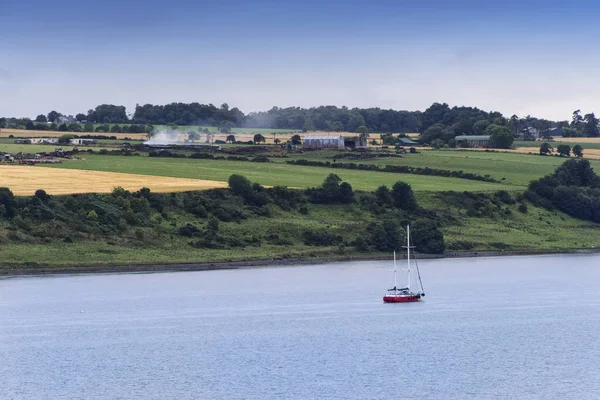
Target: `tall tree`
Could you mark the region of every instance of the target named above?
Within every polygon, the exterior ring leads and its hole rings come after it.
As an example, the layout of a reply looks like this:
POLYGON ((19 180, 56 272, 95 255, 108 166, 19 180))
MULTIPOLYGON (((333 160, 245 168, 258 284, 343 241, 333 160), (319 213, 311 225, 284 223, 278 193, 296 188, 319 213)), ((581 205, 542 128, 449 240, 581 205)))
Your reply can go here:
POLYGON ((539 150, 539 154, 542 155, 546 155, 552 152, 553 150, 549 143, 542 143, 539 150))
POLYGON ((600 136, 600 131, 598 126, 599 122, 598 118, 596 118, 594 113, 589 113, 584 116, 585 125, 584 126, 584 132, 585 136, 590 137, 596 137, 600 136))
POLYGON ((61 114, 56 111, 52 111, 48 113, 47 118, 48 121, 54 123, 56 122, 58 118, 61 114))
POLYGON ((490 135, 490 143, 492 147, 497 148, 509 149, 513 145, 514 137, 510 129, 505 126, 495 125, 497 124, 491 124, 486 129, 486 134, 490 135))

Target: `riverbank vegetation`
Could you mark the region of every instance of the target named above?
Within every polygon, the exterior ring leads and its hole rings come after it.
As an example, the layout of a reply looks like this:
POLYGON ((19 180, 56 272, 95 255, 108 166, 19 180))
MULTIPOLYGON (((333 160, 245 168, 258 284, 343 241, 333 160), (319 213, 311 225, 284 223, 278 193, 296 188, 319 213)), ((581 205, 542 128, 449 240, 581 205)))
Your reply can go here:
POLYGON ((511 251, 535 252, 595 248, 600 246, 594 214, 578 214, 572 201, 597 202, 597 178, 585 160, 570 160, 543 182, 553 188, 552 197, 542 185, 534 182, 527 191, 510 191, 476 192, 447 190, 415 193, 410 185, 402 181, 389 185, 382 185, 371 191, 358 190, 335 174, 328 174, 321 184, 307 189, 292 189, 282 186, 264 187, 236 173, 228 178, 229 188, 177 193, 154 193, 147 189, 132 191, 116 188, 111 194, 88 194, 52 197, 40 189, 32 196, 16 197, 6 188, 0 190, 0 249, 3 259, 1 268, 46 268, 83 265, 219 262, 264 259, 304 259, 335 257, 382 257, 399 248, 405 239, 404 225, 411 224, 417 252, 437 254, 446 252, 511 251), (568 182, 576 200, 554 203, 562 185, 548 184, 548 179, 555 179, 564 185, 568 182))

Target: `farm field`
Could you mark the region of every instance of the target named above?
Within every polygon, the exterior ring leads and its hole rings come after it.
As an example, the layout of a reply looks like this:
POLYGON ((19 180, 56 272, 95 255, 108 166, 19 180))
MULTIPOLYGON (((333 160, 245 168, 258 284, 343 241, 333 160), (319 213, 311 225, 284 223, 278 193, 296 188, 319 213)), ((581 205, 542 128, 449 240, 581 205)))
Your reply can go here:
POLYGON ((70 132, 48 131, 25 130, 17 129, 6 129, 0 129, 0 138, 7 138, 11 135, 15 138, 47 137, 59 137, 65 134, 72 134, 81 136, 88 135, 100 136, 100 135, 109 137, 113 136, 119 139, 130 138, 130 139, 145 140, 147 139, 147 134, 143 133, 113 133, 91 132, 70 132))
POLYGON ((567 138, 556 138, 552 141, 515 141, 513 144, 517 149, 522 148, 535 148, 537 153, 538 149, 542 143, 548 143, 554 148, 560 144, 568 144, 571 148, 577 144, 581 145, 585 149, 595 149, 600 150, 600 138, 575 138, 569 137, 567 138))
POLYGON ((143 187, 147 187, 154 191, 161 192, 196 190, 221 187, 226 187, 227 183, 195 179, 160 177, 135 174, 116 173, 93 171, 80 171, 56 169, 39 166, 13 166, 5 165, 0 167, 0 187, 9 187, 15 195, 29 196, 34 194, 36 190, 41 189, 52 195, 94 192, 111 192, 113 188, 119 186, 129 190, 136 191, 143 187))
POLYGON ((84 151, 91 148, 97 151, 104 147, 100 146, 77 146, 67 145, 53 144, 49 145, 41 144, 10 144, 0 143, 0 153, 33 153, 50 152, 54 152, 56 148, 61 148, 64 150, 71 150, 73 147, 77 147, 80 151, 84 151))
MULTIPOLYGON (((337 162, 388 165, 401 165, 425 168, 427 167, 448 170, 460 171, 488 175, 495 179, 500 180, 507 185, 521 187, 526 186, 531 181, 554 171, 556 167, 564 162, 565 158, 549 156, 545 157, 514 152, 487 152, 479 150, 421 150, 416 154, 403 154, 402 157, 374 158, 363 160, 357 160, 337 158, 337 162)), ((324 151, 290 155, 290 159, 303 159, 323 161, 332 161, 340 152, 330 151, 324 151)), ((600 161, 590 161, 596 170, 600 172, 600 161)), ((272 159, 277 162, 284 162, 288 159, 272 159)))
POLYGON ((335 173, 358 190, 373 190, 382 185, 390 186, 400 180, 410 184, 415 191, 433 191, 450 190, 473 191, 493 191, 505 189, 514 189, 516 187, 499 183, 492 183, 442 177, 352 170, 335 170, 326 168, 289 165, 281 163, 258 163, 222 160, 206 160, 145 157, 132 157, 88 155, 85 161, 68 161, 50 166, 48 168, 89 170, 187 178, 213 180, 226 182, 232 174, 240 174, 257 183, 268 186, 280 185, 299 188, 320 186, 327 175, 335 173))

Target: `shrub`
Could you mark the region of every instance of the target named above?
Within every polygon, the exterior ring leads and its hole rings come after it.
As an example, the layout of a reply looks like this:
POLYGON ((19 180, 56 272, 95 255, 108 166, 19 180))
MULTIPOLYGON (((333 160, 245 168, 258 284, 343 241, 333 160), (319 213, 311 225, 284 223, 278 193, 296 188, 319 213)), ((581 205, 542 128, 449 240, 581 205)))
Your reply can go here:
POLYGON ((518 210, 522 213, 527 213, 528 209, 526 204, 523 203, 519 205, 518 210))
POLYGON ((308 230, 303 233, 304 244, 310 246, 331 246, 339 244, 343 242, 343 238, 339 235, 334 234, 326 231, 316 231, 308 230))

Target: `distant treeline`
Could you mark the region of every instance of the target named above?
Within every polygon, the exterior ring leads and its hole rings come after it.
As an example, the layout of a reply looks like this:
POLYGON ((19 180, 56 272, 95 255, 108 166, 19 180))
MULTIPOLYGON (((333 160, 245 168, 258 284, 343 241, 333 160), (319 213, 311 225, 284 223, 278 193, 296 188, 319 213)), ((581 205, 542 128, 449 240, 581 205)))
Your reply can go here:
POLYGON ((399 173, 406 173, 422 175, 438 176, 459 178, 463 179, 490 182, 499 182, 488 175, 482 175, 460 171, 436 169, 427 167, 423 168, 419 167, 392 165, 363 164, 349 163, 332 163, 328 161, 324 162, 320 161, 311 161, 303 159, 286 161, 287 164, 309 166, 324 167, 344 169, 360 170, 384 172, 399 173))
POLYGON ((442 131, 436 138, 445 136, 483 134, 490 125, 504 126, 514 132, 530 127, 545 131, 551 127, 571 127, 587 134, 595 133, 584 128, 589 116, 574 115, 574 121, 552 121, 530 117, 520 118, 516 116, 506 117, 498 112, 488 112, 472 107, 451 107, 447 104, 435 103, 424 111, 414 111, 373 108, 354 108, 330 106, 322 106, 309 108, 291 107, 284 108, 274 107, 270 110, 245 114, 237 108, 231 108, 225 103, 218 107, 211 104, 189 103, 172 103, 165 105, 136 105, 133 115, 129 117, 124 106, 104 104, 74 116, 66 116, 56 111, 51 111, 47 115, 41 114, 32 121, 28 119, 0 118, 0 127, 20 127, 24 129, 28 122, 37 123, 68 123, 83 122, 99 124, 136 124, 141 126, 174 124, 179 125, 215 126, 226 129, 236 127, 301 130, 306 131, 337 131, 393 133, 426 132, 432 125, 442 131))

